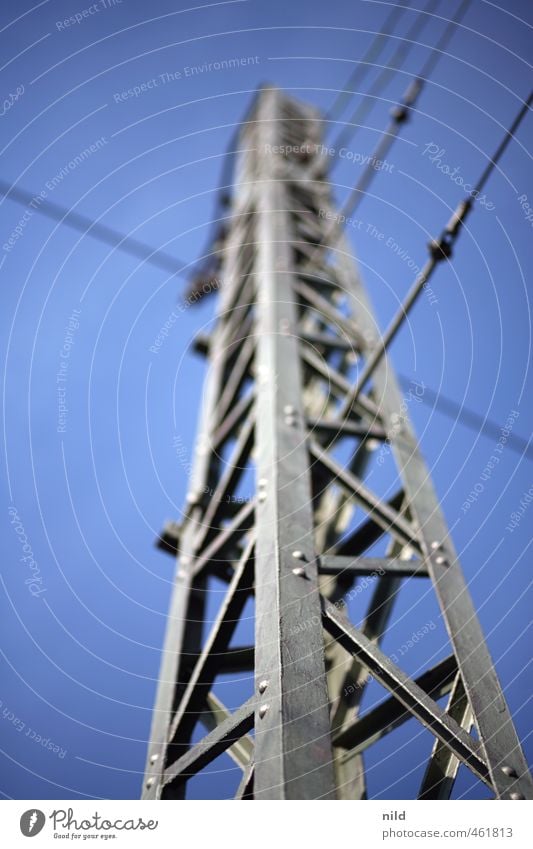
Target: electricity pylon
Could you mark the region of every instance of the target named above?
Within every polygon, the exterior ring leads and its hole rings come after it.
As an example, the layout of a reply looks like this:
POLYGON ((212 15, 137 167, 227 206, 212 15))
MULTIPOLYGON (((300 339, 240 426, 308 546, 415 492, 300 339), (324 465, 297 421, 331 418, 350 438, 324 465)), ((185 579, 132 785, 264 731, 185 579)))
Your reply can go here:
MULTIPOLYGON (((241 131, 232 199, 221 257, 219 304, 213 333, 196 341, 209 364, 190 488, 182 522, 166 527, 160 543, 178 558, 144 782, 143 798, 184 799, 188 780, 226 751, 243 770, 237 799, 360 799, 368 797, 364 751, 413 717, 433 734, 418 798, 450 798, 459 766, 464 765, 500 799, 533 798, 533 784, 438 501, 385 349, 393 334, 381 336, 333 204, 318 112, 269 87, 261 90, 241 131), (406 579, 423 582, 436 595, 449 641, 448 655, 412 679, 381 647, 406 579), (254 673, 254 694, 231 713, 212 691, 218 675, 246 672, 254 673), (235 648, 231 642, 248 601, 255 609, 255 645, 235 648), (207 583, 215 577, 227 586, 213 625, 205 629, 207 583), (361 627, 351 624, 346 599, 363 580, 369 599, 361 627), (361 702, 372 678, 384 688, 384 700, 363 713, 361 702), (394 470, 388 491, 379 496, 371 486, 378 464, 394 470), (198 723, 205 734, 193 743, 198 723)), ((447 257, 469 207, 462 203, 441 236, 430 244, 429 268, 447 257)), ((418 627, 416 606, 411 610, 410 633, 418 627)))

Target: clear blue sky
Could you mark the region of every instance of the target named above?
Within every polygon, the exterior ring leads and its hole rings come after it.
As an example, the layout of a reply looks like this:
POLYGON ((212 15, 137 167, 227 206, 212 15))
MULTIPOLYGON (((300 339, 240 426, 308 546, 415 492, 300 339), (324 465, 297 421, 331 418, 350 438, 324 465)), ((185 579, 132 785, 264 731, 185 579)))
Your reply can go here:
MULTIPOLYGON (((182 312, 156 355, 149 349, 183 293, 183 281, 7 199, 0 199, 4 421, 2 507, 1 793, 14 798, 136 798, 140 787, 174 565, 153 543, 165 519, 180 518, 205 366, 188 350, 191 339, 211 319, 212 301, 182 312), (60 399, 68 408, 58 423, 60 399)), ((390 4, 379 0, 197 3, 127 0, 104 7, 82 2, 6 0, 0 10, 3 106, 0 179, 128 233, 191 264, 204 249, 225 151, 258 83, 268 80, 325 109, 384 20, 390 4), (243 57, 258 57, 245 66, 188 75, 186 68, 243 57), (164 78, 136 96, 121 96, 131 88, 164 78), (64 20, 85 10, 88 14, 67 27, 64 20)), ((427 239, 438 234, 464 191, 423 152, 429 144, 439 146, 441 160, 470 182, 478 176, 532 85, 530 46, 533 10, 527 0, 474 0, 389 159, 393 169, 379 173, 358 214, 365 225, 349 230, 382 328, 413 279, 408 260, 423 264, 427 239), (400 245, 401 255, 385 245, 390 236, 400 245), (373 223, 384 236, 381 240, 367 233, 373 223)), ((397 368, 503 424, 515 410, 514 432, 527 437, 531 415, 530 344, 531 225, 519 197, 533 204, 530 154, 533 120, 529 114, 485 191, 494 209, 476 207, 457 246, 453 268, 440 268, 432 284, 438 302, 422 298, 391 354, 397 368)), ((529 732, 525 701, 529 692, 526 588, 529 580, 531 510, 512 531, 505 529, 533 481, 532 464, 506 449, 468 512, 461 507, 480 479, 497 443, 418 403, 411 411, 521 738, 529 732)), ((369 154, 387 121, 387 113, 427 55, 456 3, 441 1, 402 69, 393 79, 353 142, 354 152, 369 154)), ((425 732, 409 744, 409 725, 400 734, 414 775, 395 774, 387 758, 389 741, 368 759, 370 790, 385 785, 384 799, 412 795, 430 742, 425 732)), ((411 617, 388 634, 384 647, 392 653, 414 629, 439 619, 434 603, 415 585, 407 588, 396 611, 411 617)), ((224 757, 190 791, 203 798, 225 797, 238 778, 224 757)), ((409 673, 445 651, 440 623, 404 659, 409 673)), ((334 171, 337 196, 342 201, 362 169, 345 159, 334 171)), ((236 707, 250 682, 225 683, 224 699, 236 707)), ((413 19, 407 11, 381 60, 385 62, 413 19)), ((462 772, 457 789, 468 798, 485 795, 462 772)))

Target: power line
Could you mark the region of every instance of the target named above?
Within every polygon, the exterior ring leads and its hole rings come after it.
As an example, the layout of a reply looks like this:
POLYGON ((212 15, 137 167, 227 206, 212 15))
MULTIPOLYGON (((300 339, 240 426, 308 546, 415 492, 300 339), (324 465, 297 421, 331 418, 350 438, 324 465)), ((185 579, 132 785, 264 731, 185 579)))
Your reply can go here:
POLYGON ((471 194, 476 197, 482 190, 490 174, 494 168, 513 137, 519 125, 527 112, 533 103, 533 90, 527 101, 525 101, 521 109, 517 114, 513 122, 500 143, 492 159, 490 159, 478 182, 476 188, 471 194))
POLYGON ((373 107, 376 99, 385 88, 391 78, 401 67, 411 51, 417 44, 418 38, 438 4, 438 0, 429 0, 423 13, 418 13, 415 18, 405 37, 401 41, 387 64, 382 70, 360 102, 350 119, 341 131, 333 144, 337 151, 348 143, 363 124, 366 118, 373 107))
MULTIPOLYGON (((408 86, 398 106, 392 110, 392 120, 387 128, 383 133, 360 178, 352 190, 342 209, 338 219, 333 221, 330 229, 316 246, 316 254, 324 242, 334 237, 337 231, 342 232, 344 223, 355 211, 369 187, 377 172, 374 163, 385 159, 399 133, 402 126, 408 119, 430 75, 434 70, 457 25, 462 19, 471 0, 462 0, 453 17, 432 49, 419 74, 408 86)), ((344 143, 351 139, 359 124, 350 127, 346 126, 339 136, 334 149, 339 151, 339 141, 344 131, 349 130, 349 134, 344 143)), ((410 31, 411 37, 413 34, 414 24, 410 31)), ((365 102, 370 103, 367 93, 365 102)), ((384 71, 390 71, 390 66, 384 71)))
POLYGON ((325 121, 332 121, 337 119, 355 92, 354 88, 361 83, 384 48, 387 40, 393 29, 400 19, 402 15, 408 8, 410 0, 403 6, 395 5, 391 11, 381 29, 372 42, 362 58, 358 60, 355 68, 348 78, 342 91, 338 94, 325 115, 325 121))
MULTIPOLYGON (((349 413, 364 387, 374 372, 376 367, 383 357, 421 292, 427 285, 439 263, 451 258, 453 246, 473 205, 472 196, 460 202, 440 237, 429 243, 429 258, 424 267, 416 277, 403 303, 368 357, 356 383, 347 397, 340 416, 345 416, 349 413)), ((533 91, 517 114, 504 138, 486 167, 472 194, 476 198, 493 169, 494 169, 533 101, 533 91)))
MULTIPOLYGON (((460 422, 467 428, 491 438, 500 438, 502 434, 502 426, 492 420, 487 418, 444 395, 440 392, 437 392, 424 384, 424 392, 418 398, 425 404, 437 410, 446 416, 460 422)), ((511 432, 506 436, 506 443, 512 451, 533 460, 533 445, 522 437, 511 432)), ((400 381, 404 388, 408 388, 412 384, 412 379, 402 374, 398 374, 400 381)))
POLYGON ((31 208, 36 212, 70 227, 97 240, 120 250, 170 273, 179 275, 184 273, 188 264, 166 252, 152 247, 141 241, 66 208, 0 180, 0 195, 12 200, 17 203, 31 208))
POLYGON ((425 79, 429 79, 441 55, 446 48, 457 26, 462 20, 471 1, 472 0, 462 0, 453 18, 449 21, 447 26, 439 39, 435 48, 433 48, 419 75, 425 79))
POLYGON ((331 226, 324 234, 316 246, 311 259, 313 260, 325 243, 330 242, 340 236, 346 221, 354 212, 363 198, 376 174, 375 162, 385 160, 401 128, 405 124, 414 108, 428 78, 427 74, 429 70, 433 71, 442 53, 442 47, 447 44, 455 27, 464 14, 470 0, 463 0, 454 17, 449 23, 422 68, 421 75, 417 76, 408 86, 398 106, 391 111, 392 120, 383 132, 379 141, 368 161, 360 178, 349 195, 338 217, 332 220, 331 226))

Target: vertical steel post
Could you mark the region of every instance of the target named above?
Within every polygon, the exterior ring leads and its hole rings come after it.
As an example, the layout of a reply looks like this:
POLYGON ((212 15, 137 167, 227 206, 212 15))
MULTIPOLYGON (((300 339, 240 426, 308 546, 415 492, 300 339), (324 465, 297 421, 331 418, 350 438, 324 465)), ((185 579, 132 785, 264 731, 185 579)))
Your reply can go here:
POLYGON ((273 151, 285 141, 279 116, 281 95, 275 90, 265 92, 256 116, 261 125, 259 187, 257 215, 257 433, 257 474, 261 495, 256 518, 256 681, 262 699, 256 710, 255 798, 331 798, 334 791, 323 639, 320 627, 320 608, 317 561, 314 541, 310 475, 306 442, 306 424, 302 398, 302 381, 297 332, 297 314, 294 291, 293 253, 289 201, 285 190, 279 156, 273 151))

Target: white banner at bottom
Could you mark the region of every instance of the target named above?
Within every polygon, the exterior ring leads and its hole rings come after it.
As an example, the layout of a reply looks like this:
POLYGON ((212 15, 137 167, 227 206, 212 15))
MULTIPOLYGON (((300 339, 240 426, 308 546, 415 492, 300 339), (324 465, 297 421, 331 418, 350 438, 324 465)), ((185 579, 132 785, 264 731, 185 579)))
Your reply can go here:
POLYGON ((1 802, 0 816, 3 845, 7 847, 28 846, 28 840, 35 838, 35 847, 59 846, 67 842, 88 845, 126 847, 194 846, 202 848, 213 840, 237 848, 251 845, 255 849, 270 849, 274 846, 319 846, 334 841, 347 846, 384 847, 495 847, 523 849, 533 844, 530 820, 533 813, 532 802, 447 801, 355 802, 260 802, 260 807, 242 804, 236 812, 232 802, 210 801, 141 802, 136 800, 114 801, 18 801, 10 800, 1 802))

